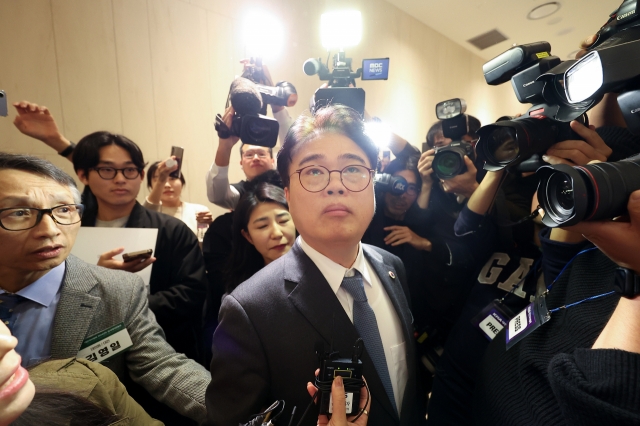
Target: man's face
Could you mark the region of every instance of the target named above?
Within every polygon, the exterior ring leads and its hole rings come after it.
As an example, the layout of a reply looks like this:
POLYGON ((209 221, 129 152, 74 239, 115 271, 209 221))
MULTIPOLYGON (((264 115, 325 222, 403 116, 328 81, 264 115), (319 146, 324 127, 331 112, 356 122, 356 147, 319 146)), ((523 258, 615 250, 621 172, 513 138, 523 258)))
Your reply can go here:
POLYGON ((419 187, 415 174, 409 170, 403 170, 395 173, 393 176, 401 176, 407 181, 408 187, 406 192, 401 195, 397 195, 387 192, 384 193, 385 201, 385 209, 388 216, 395 217, 403 216, 406 212, 417 199, 419 187))
POLYGON ((350 192, 342 183, 338 172, 331 172, 329 185, 320 192, 311 193, 302 187, 298 173, 292 174, 297 170, 307 166, 322 166, 329 170, 341 170, 350 165, 371 166, 365 153, 356 143, 344 135, 333 133, 326 133, 302 146, 293 157, 289 170, 291 181, 285 192, 292 217, 301 236, 313 247, 317 250, 335 245, 347 246, 352 245, 356 246, 362 237, 373 216, 375 207, 373 184, 369 184, 362 192, 350 192))
MULTIPOLYGON (((78 176, 85 185, 89 185, 93 193, 98 200, 99 205, 107 205, 111 208, 117 208, 130 209, 134 203, 140 189, 144 176, 144 171, 141 171, 139 175, 133 179, 126 179, 122 171, 117 172, 114 178, 110 179, 103 179, 99 174, 97 170, 92 170, 85 174, 82 170, 78 170, 78 176)), ((124 149, 118 145, 112 144, 101 148, 99 152, 100 156, 100 160, 96 168, 114 168, 118 169, 131 168, 138 168, 133 162, 129 153, 124 149)), ((103 169, 102 174, 106 173, 103 169)))
MULTIPOLYGON (((51 269, 62 263, 68 256, 74 243, 80 224, 62 225, 56 224, 50 215, 44 214, 39 224, 31 229, 16 231, 10 231, 0 227, 0 277, 24 278, 33 276, 33 282, 51 269)), ((27 172, 15 170, 0 170, 0 209, 23 207, 46 209, 66 204, 75 204, 73 194, 69 188, 49 179, 27 172)))
POLYGON ((242 145, 242 156, 240 164, 248 180, 251 180, 257 176, 269 170, 274 169, 274 160, 271 156, 269 149, 265 147, 253 145, 242 145))

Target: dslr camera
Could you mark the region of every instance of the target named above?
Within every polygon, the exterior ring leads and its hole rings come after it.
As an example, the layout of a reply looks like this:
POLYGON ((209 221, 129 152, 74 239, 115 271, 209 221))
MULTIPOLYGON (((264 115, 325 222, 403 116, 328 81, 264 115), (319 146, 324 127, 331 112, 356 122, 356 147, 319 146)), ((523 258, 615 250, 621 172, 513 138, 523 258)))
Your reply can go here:
POLYGON ((592 98, 577 104, 568 103, 564 95, 563 80, 549 77, 555 75, 567 63, 550 54, 551 46, 546 41, 516 46, 482 65, 486 82, 491 85, 498 85, 510 80, 518 102, 535 104, 522 117, 501 121, 482 127, 478 132, 480 138, 477 145, 477 155, 485 161, 484 170, 495 171, 508 168, 523 172, 535 171, 539 166, 545 164, 540 158, 540 153, 544 153, 550 146, 561 141, 580 138, 570 127, 570 121, 577 120, 588 126, 586 112, 600 99, 592 98))
MULTIPOLYGON (((640 49, 640 21, 635 0, 625 0, 616 12, 610 15, 608 22, 598 32, 596 42, 582 58, 563 63, 540 77, 547 85, 552 84, 565 105, 578 110, 586 109, 607 92, 619 93, 618 101, 629 131, 636 135, 640 135, 640 49)), ((572 167, 566 165, 544 166, 536 171, 540 178, 538 190, 538 201, 546 213, 542 222, 549 227, 568 226, 584 221, 607 219, 625 214, 629 195, 640 188, 640 154, 621 161, 572 167)))
POLYGON ((468 124, 468 119, 465 114, 467 105, 464 99, 457 98, 438 103, 436 106, 436 115, 438 119, 442 121, 443 137, 453 140, 448 146, 437 148, 432 164, 432 168, 436 176, 440 179, 450 179, 458 175, 465 173, 467 169, 464 159, 465 154, 473 161, 475 160, 475 150, 471 144, 462 140, 462 137, 470 132, 468 124))
POLYGON ((316 75, 323 81, 328 81, 328 88, 317 89, 310 102, 310 111, 314 111, 329 104, 342 104, 350 107, 364 116, 365 102, 365 93, 363 89, 355 87, 357 77, 366 80, 387 80, 389 71, 389 58, 371 59, 363 59, 362 67, 352 72, 352 58, 347 58, 345 51, 341 50, 333 56, 333 68, 331 72, 327 65, 323 64, 321 58, 311 58, 304 62, 303 67, 304 73, 309 76, 316 75))

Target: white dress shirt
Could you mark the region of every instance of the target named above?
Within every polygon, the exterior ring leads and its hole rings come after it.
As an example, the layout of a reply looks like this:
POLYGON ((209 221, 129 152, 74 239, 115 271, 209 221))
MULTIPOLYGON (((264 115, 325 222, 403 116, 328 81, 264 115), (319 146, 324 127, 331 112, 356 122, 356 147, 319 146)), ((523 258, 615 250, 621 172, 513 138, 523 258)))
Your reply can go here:
POLYGON ((349 318, 353 323, 353 298, 341 285, 344 276, 353 276, 355 269, 362 274, 365 292, 370 306, 375 314, 393 389, 399 416, 408 377, 408 372, 406 360, 406 343, 404 338, 400 320, 390 299, 375 271, 364 256, 361 243, 358 247, 358 254, 354 263, 351 268, 345 268, 331 260, 307 244, 300 235, 299 242, 301 247, 318 268, 328 282, 349 318))

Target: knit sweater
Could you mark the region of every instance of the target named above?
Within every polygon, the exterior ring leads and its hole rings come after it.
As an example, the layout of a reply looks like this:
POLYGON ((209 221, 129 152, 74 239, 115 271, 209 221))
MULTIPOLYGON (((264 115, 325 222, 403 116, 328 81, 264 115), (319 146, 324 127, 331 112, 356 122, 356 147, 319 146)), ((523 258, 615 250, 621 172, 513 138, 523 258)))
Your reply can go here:
MULTIPOLYGON (((478 376, 474 398, 474 423, 481 425, 537 425, 640 424, 640 354, 611 350, 590 350, 593 344, 609 319, 620 298, 615 294, 554 313, 549 321, 506 352, 504 331, 497 335, 487 350, 478 376)), ((615 264, 600 251, 596 250, 579 256, 567 269, 548 295, 547 304, 550 309, 613 290, 615 264)), ((555 277, 546 277, 547 284, 555 277)))

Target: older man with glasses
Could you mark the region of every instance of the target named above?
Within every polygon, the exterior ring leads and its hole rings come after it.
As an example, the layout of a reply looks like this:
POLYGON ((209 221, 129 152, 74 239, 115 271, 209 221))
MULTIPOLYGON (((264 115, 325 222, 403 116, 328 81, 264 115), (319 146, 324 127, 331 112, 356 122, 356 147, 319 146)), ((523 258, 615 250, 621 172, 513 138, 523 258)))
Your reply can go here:
MULTIPOLYGON (((0 153, 0 287, 0 318, 19 340, 16 350, 22 357, 22 366, 26 367, 49 358, 81 357, 100 362, 115 372, 122 381, 134 380, 161 402, 196 421, 202 420, 205 414, 204 393, 210 377, 208 372, 195 362, 176 352, 164 339, 164 334, 150 310, 144 285, 139 277, 119 271, 113 271, 85 263, 70 254, 85 210, 73 179, 47 161, 35 157, 0 153)), ((124 173, 134 174, 125 167, 124 173)))

